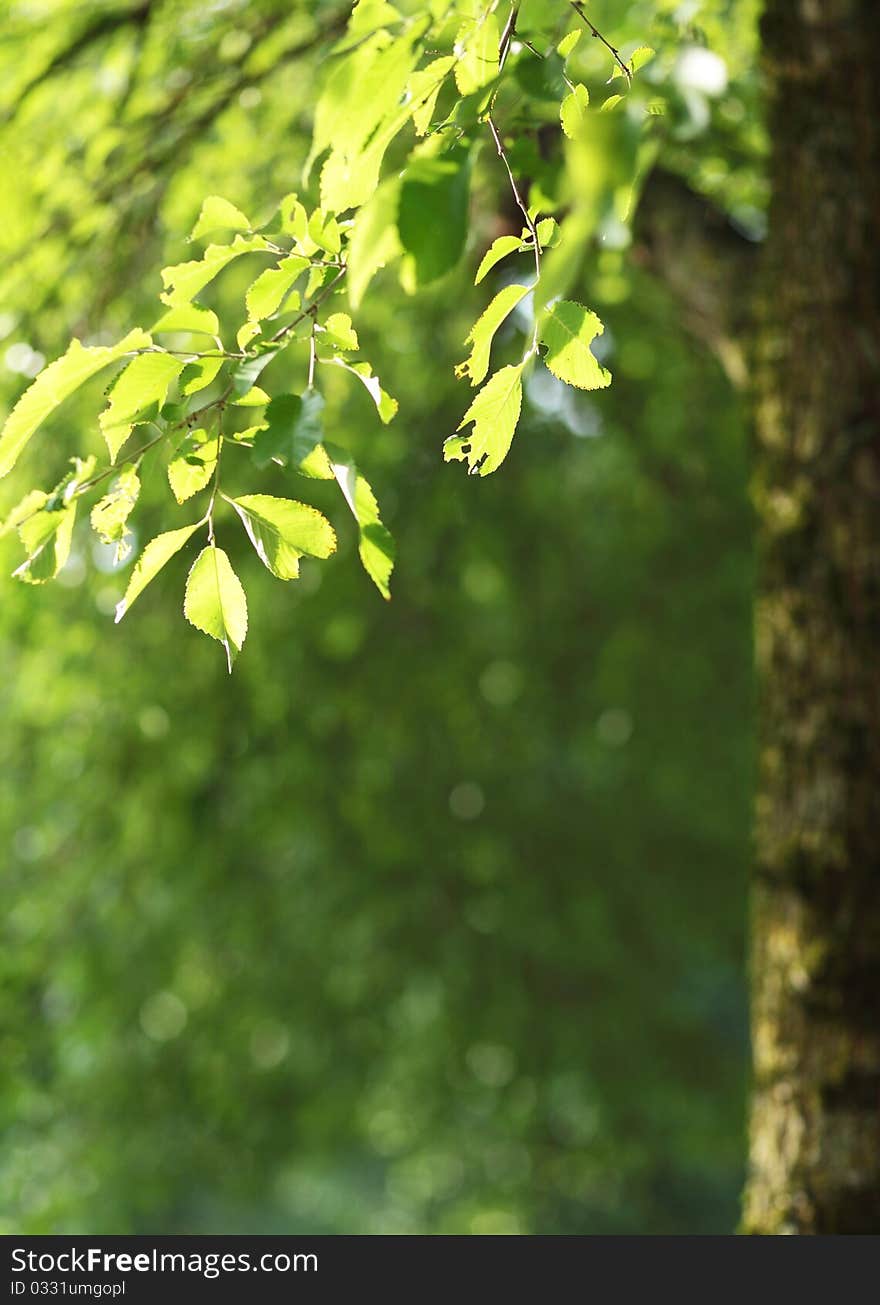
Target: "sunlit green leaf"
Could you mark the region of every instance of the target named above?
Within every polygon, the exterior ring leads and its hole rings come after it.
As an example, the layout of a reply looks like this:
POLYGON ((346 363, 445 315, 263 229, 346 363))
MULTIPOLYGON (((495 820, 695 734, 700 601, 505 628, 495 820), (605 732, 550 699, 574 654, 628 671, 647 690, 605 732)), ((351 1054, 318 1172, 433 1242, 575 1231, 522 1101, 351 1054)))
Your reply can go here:
POLYGON ((540 339, 547 349, 544 360, 548 368, 560 379, 578 388, 592 390, 607 387, 611 382, 611 373, 600 365, 590 349, 591 342, 605 330, 597 315, 576 302, 560 301, 551 307, 541 322, 540 339))
POLYGON ((499 69, 499 54, 500 34, 498 20, 494 12, 484 11, 460 29, 456 41, 456 52, 461 54, 455 69, 455 80, 462 95, 469 95, 479 90, 494 79, 499 69))
POLYGON ((234 205, 224 198, 214 195, 206 198, 203 202, 199 217, 190 235, 190 240, 195 240, 214 233, 220 230, 249 231, 252 225, 247 217, 234 205))
POLYGON ((213 244, 208 246, 202 258, 163 268, 161 275, 165 290, 161 297, 166 304, 175 307, 187 304, 232 261, 246 254, 266 251, 268 247, 266 240, 260 235, 247 236, 237 235, 231 244, 213 244))
POLYGON ((466 433, 453 435, 445 441, 443 448, 445 461, 456 460, 467 461, 471 474, 488 475, 500 466, 509 451, 519 418, 522 401, 522 364, 514 366, 507 366, 496 372, 477 394, 458 427, 459 431, 473 422, 473 430, 466 433))
POLYGON ((581 38, 583 32, 583 28, 577 28, 566 35, 557 45, 557 52, 561 58, 566 59, 574 50, 581 38))
POLYGON ((115 619, 117 624, 130 608, 144 589, 167 563, 186 543, 203 522, 197 522, 191 525, 158 535, 147 543, 135 564, 124 597, 116 606, 115 619))
POLYGON ((120 374, 111 391, 108 405, 99 417, 99 424, 110 454, 111 461, 115 461, 118 453, 139 421, 155 416, 165 398, 169 385, 182 371, 184 364, 183 360, 162 352, 148 352, 135 357, 120 374))
POLYGON ((393 538, 381 521, 377 501, 369 484, 360 472, 350 454, 344 449, 334 444, 327 444, 327 451, 333 473, 358 524, 359 532, 359 555, 365 570, 385 599, 390 599, 389 584, 395 561, 395 548, 393 538))
POLYGON ((520 237, 509 235, 504 235, 495 239, 480 262, 475 278, 475 284, 479 284, 496 264, 511 253, 522 250, 523 244, 520 237))
POLYGON ((315 508, 297 501, 263 494, 254 494, 228 500, 239 515, 258 555, 268 569, 280 579, 289 580, 299 576, 299 558, 304 555, 323 559, 330 556, 336 547, 336 536, 328 520, 315 508))
POLYGON ((211 384, 216 377, 223 365, 225 360, 223 356, 205 356, 194 360, 186 365, 180 374, 179 383, 181 395, 188 396, 200 392, 211 384))
POLYGON ((413 121, 417 135, 424 136, 430 127, 439 92, 447 75, 452 69, 456 61, 454 56, 441 56, 430 63, 423 69, 413 74, 408 82, 408 91, 413 108, 413 121))
POLYGON ((184 303, 168 309, 159 319, 151 329, 156 334, 173 332, 203 334, 215 337, 219 336, 220 328, 218 317, 214 312, 191 303, 184 303))
POLYGON ((15 577, 27 583, 40 584, 54 578, 68 559, 76 513, 76 502, 56 511, 41 511, 32 516, 19 527, 18 533, 28 555, 26 559, 13 573, 15 577))
POLYGON ((582 83, 577 83, 571 92, 565 96, 560 105, 560 119, 563 131, 571 139, 576 139, 583 128, 586 121, 590 97, 588 89, 582 83))
POLYGON ((203 549, 195 561, 187 579, 184 602, 184 614, 187 620, 198 629, 220 642, 226 650, 228 667, 230 673, 236 656, 241 649, 247 633, 248 619, 245 592, 225 552, 212 543, 203 549))
POLYGON ((183 503, 206 487, 210 482, 216 466, 220 441, 217 436, 210 437, 206 431, 199 429, 188 432, 168 464, 167 473, 170 486, 178 503, 183 503))
POLYGON ((108 491, 91 510, 90 524, 104 544, 116 545, 116 560, 120 562, 128 553, 125 543, 128 519, 138 499, 141 485, 137 470, 133 464, 123 467, 111 483, 108 491))
POLYGON ((381 421, 386 424, 391 421, 398 411, 398 402, 383 389, 378 379, 373 373, 370 365, 367 361, 351 362, 337 355, 323 361, 340 366, 353 375, 363 384, 376 406, 381 421))
POLYGON ((495 333, 515 306, 529 293, 529 286, 515 284, 506 287, 497 294, 472 328, 466 340, 472 347, 471 353, 467 359, 456 367, 456 375, 469 377, 472 385, 481 383, 488 371, 491 347, 495 333))
POLYGON ((298 255, 291 255, 280 262, 277 267, 267 269, 260 274, 247 291, 245 303, 249 319, 256 321, 272 316, 282 306, 296 280, 309 265, 308 258, 298 255))
POLYGON ((633 74, 637 73, 642 67, 655 57, 655 50, 649 46, 641 46, 629 57, 629 63, 633 74))
POLYGON ((376 272, 398 256, 402 250, 397 230, 397 219, 401 182, 396 176, 383 183, 356 216, 349 247, 347 276, 349 299, 353 309, 358 308, 368 287, 376 272))
POLYGON ((151 345, 150 335, 136 328, 115 346, 84 347, 77 339, 73 341, 64 355, 43 369, 12 410, 0 435, 0 477, 5 476, 14 466, 20 454, 43 420, 67 397, 97 372, 126 354, 151 345))

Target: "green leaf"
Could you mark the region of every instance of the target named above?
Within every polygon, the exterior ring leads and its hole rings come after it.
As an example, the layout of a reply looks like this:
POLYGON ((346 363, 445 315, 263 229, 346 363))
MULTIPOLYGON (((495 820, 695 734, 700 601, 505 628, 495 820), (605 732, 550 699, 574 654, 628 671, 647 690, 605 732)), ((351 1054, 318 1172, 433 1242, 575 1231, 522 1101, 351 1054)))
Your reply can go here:
POLYGON ((637 73, 642 67, 655 57, 655 51, 652 47, 646 46, 640 46, 630 57, 629 62, 631 70, 633 74, 637 73))
POLYGON ((566 136, 572 139, 577 139, 586 121, 589 103, 589 91, 583 84, 577 83, 569 94, 565 96, 560 105, 560 119, 562 128, 566 136))
POLYGON ((230 378, 234 394, 240 399, 252 389, 257 379, 268 364, 272 362, 283 346, 277 345, 267 349, 237 365, 233 370, 230 378))
POLYGON ((542 249, 551 248, 558 244, 560 237, 559 226, 555 219, 551 217, 547 217, 536 224, 536 230, 539 243, 542 249))
POLYGON ((455 64, 455 56, 442 56, 434 60, 423 69, 413 74, 408 82, 408 92, 412 108, 413 123, 418 136, 424 136, 429 130, 439 93, 445 79, 455 64))
POLYGON ((165 290, 161 297, 163 302, 173 307, 189 304, 192 299, 232 261, 246 254, 265 251, 272 252, 264 238, 258 235, 248 236, 237 235, 231 244, 213 244, 208 246, 202 258, 164 268, 161 273, 165 290))
POLYGON ((338 224, 333 216, 322 209, 316 209, 309 220, 308 229, 309 235, 318 247, 333 256, 339 255, 341 249, 341 236, 338 224))
POLYGON ((474 284, 479 284, 496 264, 511 253, 521 251, 523 247, 523 243, 520 237, 509 235, 504 235, 495 239, 480 262, 475 278, 474 284))
POLYGON ((328 364, 334 364, 340 366, 353 375, 363 384, 376 406, 380 420, 386 425, 395 417, 399 406, 396 400, 383 389, 378 379, 373 373, 370 365, 367 361, 357 362, 351 362, 338 356, 323 360, 328 364))
POLYGON ((184 361, 162 352, 148 352, 135 357, 119 375, 111 391, 108 406, 99 416, 99 424, 113 463, 136 423, 156 415, 165 398, 169 385, 183 370, 184 361))
POLYGON ((360 472, 350 454, 339 446, 328 443, 327 450, 332 470, 359 528, 359 556, 365 570, 385 600, 391 599, 389 584, 395 561, 395 548, 393 538, 381 521, 377 501, 369 484, 360 472))
MULTIPOLYGON (((330 148, 330 177, 342 176, 365 155, 372 140, 382 138, 381 128, 387 119, 395 117, 417 57, 414 42, 423 32, 428 20, 423 18, 401 36, 394 38, 386 31, 375 32, 344 57, 334 61, 316 107, 311 150, 306 165, 306 177, 315 159, 330 148)), ((322 202, 326 208, 338 212, 349 206, 332 201, 325 178, 326 166, 322 174, 322 202)), ((410 118, 410 110, 406 107, 404 121, 410 118)))
POLYGON ((336 549, 336 536, 328 520, 315 508, 297 501, 263 494, 255 494, 228 500, 237 512, 260 559, 273 574, 283 580, 295 579, 299 573, 299 558, 304 555, 319 558, 328 558, 336 549))
POLYGON ((397 176, 381 184, 369 201, 356 216, 349 246, 347 275, 349 300, 353 309, 358 308, 369 285, 378 270, 398 256, 402 249, 397 230, 397 220, 401 183, 397 176))
POLYGON ((203 334, 215 337, 219 336, 220 329, 218 317, 213 311, 193 304, 182 304, 166 311, 151 329, 153 333, 184 333, 203 334))
POLYGON ((234 205, 224 198, 214 195, 206 198, 203 202, 199 217, 189 237, 191 241, 196 240, 221 230, 249 231, 253 228, 248 218, 234 205))
POLYGON ((455 435, 446 440, 443 447, 445 460, 467 461, 471 474, 488 475, 500 466, 509 451, 521 410, 523 363, 515 366, 507 366, 496 372, 477 394, 459 425, 458 430, 473 422, 473 431, 463 435, 455 435))
POLYGON ((492 12, 481 14, 466 23, 459 31, 456 42, 456 52, 462 52, 455 69, 455 80, 462 95, 469 95, 481 89, 495 78, 499 70, 499 53, 500 35, 497 17, 492 12))
POLYGON ((188 526, 158 535, 147 543, 134 566, 125 595, 115 608, 115 623, 120 621, 146 587, 173 556, 181 549, 194 533, 204 522, 200 521, 188 526))
POLYGON ((73 501, 58 510, 41 510, 24 520, 18 527, 18 533, 28 557, 12 574, 25 583, 40 584, 53 579, 66 562, 69 556, 77 504, 73 501))
POLYGON ((228 667, 230 674, 236 655, 241 649, 247 633, 248 618, 245 592, 225 552, 212 543, 203 549, 194 563, 187 580, 184 602, 184 615, 193 626, 220 642, 226 650, 228 667))
POLYGON ((139 496, 141 484, 136 468, 131 464, 121 469, 112 482, 107 493, 92 509, 90 516, 91 526, 104 544, 116 546, 115 560, 119 562, 127 556, 129 549, 126 544, 127 522, 139 496))
POLYGON ((465 341, 472 344, 471 355, 455 368, 456 376, 469 376, 472 386, 481 383, 488 372, 491 347, 495 333, 512 310, 529 292, 530 287, 518 284, 505 287, 498 293, 474 325, 465 341))
POLYGON ((309 265, 309 259, 299 255, 291 255, 283 260, 277 267, 268 269, 261 273, 247 291, 245 303, 249 319, 259 321, 271 316, 279 310, 296 280, 309 265))
POLYGON ((582 35, 583 29, 578 28, 570 32, 557 44, 557 52, 561 58, 566 59, 573 51, 577 45, 582 35))
POLYGON ((576 302, 560 301, 549 309, 540 327, 540 340, 548 349, 543 361, 555 376, 569 384, 585 390, 604 388, 611 384, 611 373, 599 364, 589 347, 593 339, 602 334, 605 328, 596 314, 576 302))
POLYGON ((180 375, 180 391, 181 395, 187 396, 200 392, 211 384, 222 367, 225 360, 222 355, 214 356, 207 355, 200 358, 195 359, 184 367, 180 375))
POLYGON ((398 234, 404 250, 412 256, 416 284, 421 286, 439 278, 457 264, 464 249, 468 226, 469 170, 468 153, 462 149, 455 149, 439 158, 416 158, 407 166, 402 179, 398 215, 398 234))
POLYGON ((219 447, 218 436, 209 437, 206 431, 200 429, 192 431, 186 435, 167 466, 169 484, 178 503, 182 504, 209 484, 217 463, 219 447))
POLYGON ((284 197, 279 204, 278 219, 283 234, 291 236, 295 240, 298 253, 308 257, 316 252, 317 247, 308 234, 308 216, 305 208, 294 192, 284 197))
POLYGON ((78 340, 73 340, 64 355, 43 369, 12 410, 0 435, 0 479, 11 470, 28 442, 45 418, 67 397, 97 372, 126 354, 151 345, 151 337, 141 329, 135 329, 115 346, 83 347, 78 340))
POLYGON ((345 313, 340 312, 329 315, 321 329, 320 342, 329 344, 343 352, 356 351, 359 347, 358 338, 349 315, 345 313))
POLYGON ((619 94, 614 94, 607 98, 600 107, 600 112, 606 112, 613 111, 623 100, 623 95, 619 94))
POLYGON ((301 396, 289 394, 275 397, 266 408, 266 427, 255 435, 252 459, 256 466, 262 468, 275 459, 311 478, 330 479, 333 474, 323 447, 323 415, 324 401, 318 390, 310 389, 301 396))

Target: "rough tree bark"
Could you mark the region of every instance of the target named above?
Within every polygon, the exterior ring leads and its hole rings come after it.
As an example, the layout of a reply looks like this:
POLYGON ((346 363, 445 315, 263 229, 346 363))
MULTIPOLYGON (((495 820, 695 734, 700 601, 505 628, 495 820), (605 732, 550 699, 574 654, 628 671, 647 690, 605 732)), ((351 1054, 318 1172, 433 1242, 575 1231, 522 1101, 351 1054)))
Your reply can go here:
POLYGON ((715 352, 734 384, 746 383, 754 395, 756 439, 753 488, 760 541, 756 641, 761 707, 751 965, 754 1076, 744 1231, 758 1235, 880 1232, 880 82, 874 65, 880 46, 880 0, 767 0, 763 33, 770 113, 772 199, 768 238, 760 258, 710 206, 675 179, 656 173, 646 188, 637 221, 636 257, 663 277, 681 304, 684 319, 715 352))
POLYGON ((772 202, 756 323, 756 434, 755 501, 759 519, 759 583, 756 636, 761 701, 760 762, 752 920, 752 1015, 754 1079, 745 1231, 764 1235, 880 1232, 880 85, 875 64, 880 45, 879 0, 767 0, 762 32, 770 96, 772 202))

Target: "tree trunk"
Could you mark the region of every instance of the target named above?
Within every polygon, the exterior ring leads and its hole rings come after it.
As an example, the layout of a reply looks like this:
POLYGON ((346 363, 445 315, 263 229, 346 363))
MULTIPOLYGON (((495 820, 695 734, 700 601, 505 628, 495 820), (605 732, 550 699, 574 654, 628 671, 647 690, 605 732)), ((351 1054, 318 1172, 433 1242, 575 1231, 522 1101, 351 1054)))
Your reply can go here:
POLYGON ((745 1231, 762 1235, 880 1232, 880 77, 880 0, 767 0, 763 31, 769 85, 773 199, 758 313, 756 506, 759 519, 760 579, 756 631, 761 698, 760 766, 752 927, 754 1092, 751 1125, 751 1165, 744 1220, 745 1231))

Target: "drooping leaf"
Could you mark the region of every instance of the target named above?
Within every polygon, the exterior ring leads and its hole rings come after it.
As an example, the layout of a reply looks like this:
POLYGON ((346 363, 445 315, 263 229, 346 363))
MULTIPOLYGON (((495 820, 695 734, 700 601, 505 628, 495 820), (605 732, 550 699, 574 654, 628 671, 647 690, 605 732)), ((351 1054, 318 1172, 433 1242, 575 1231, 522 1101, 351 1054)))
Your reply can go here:
POLYGON ((116 546, 115 560, 120 562, 129 551, 126 545, 127 522, 139 496, 141 484, 136 467, 132 465, 124 466, 113 480, 107 493, 92 509, 90 516, 91 526, 104 544, 116 546))
POLYGON ((435 59, 423 69, 411 75, 408 85, 408 92, 412 109, 413 122, 417 136, 424 136, 429 129, 440 90, 446 77, 456 63, 455 56, 442 56, 435 59))
POLYGON ((401 183, 397 176, 382 183, 369 201, 356 216, 349 245, 347 274, 349 301, 354 309, 358 308, 369 285, 377 271, 403 252, 397 230, 397 218, 401 183))
POLYGON ((14 466, 22 451, 43 420, 67 397, 97 372, 126 354, 152 345, 151 337, 143 330, 135 329, 115 346, 83 347, 77 339, 73 341, 64 355, 43 369, 12 410, 0 435, 0 478, 6 475, 14 466))
POLYGON ((262 372, 276 356, 282 346, 277 345, 268 348, 238 364, 233 370, 230 378, 234 394, 239 399, 243 398, 252 388, 262 372))
POLYGON ((201 334, 217 337, 220 331, 219 320, 216 313, 192 303, 185 303, 168 309, 159 319, 151 329, 156 334, 175 332, 201 334))
POLYGON ((389 584, 395 561, 395 547, 393 538, 381 520, 377 501, 369 484, 360 472, 350 454, 336 444, 327 444, 327 451, 332 471, 357 522, 359 531, 359 556, 365 570, 385 600, 391 599, 389 584))
POLYGON ((258 321, 271 316, 281 307, 295 281, 309 265, 308 258, 298 255, 290 255, 275 267, 263 271, 248 289, 245 300, 248 317, 253 321, 258 321))
POLYGON ((57 510, 43 509, 26 518, 18 527, 18 533, 27 555, 26 559, 12 574, 26 583, 39 584, 54 579, 69 557, 77 503, 73 501, 57 510))
POLYGON ((184 614, 187 620, 198 629, 220 642, 225 649, 230 673, 236 656, 241 649, 247 633, 248 618, 245 592, 225 552, 212 543, 205 547, 196 559, 187 579, 184 601, 184 614))
POLYGON ((540 324, 540 339, 547 349, 544 359, 545 364, 559 379, 578 388, 591 390, 608 387, 612 378, 610 372, 601 365, 590 350, 590 343, 604 331, 604 326, 595 313, 572 301, 560 301, 550 308, 540 324))
POLYGON ((571 92, 565 96, 560 105, 560 119, 563 131, 571 139, 577 139, 583 128, 586 121, 589 103, 589 90, 581 83, 577 83, 571 92))
POLYGON ((308 234, 318 247, 333 256, 338 255, 341 251, 341 235, 338 223, 332 213, 317 208, 310 217, 308 225, 308 234))
POLYGON ((116 624, 120 621, 146 587, 166 564, 186 543, 203 522, 197 522, 191 525, 158 535, 147 543, 135 564, 124 596, 117 605, 115 611, 116 624))
POLYGON ((265 412, 266 426, 255 435, 252 458, 256 466, 263 467, 276 460, 311 478, 330 479, 333 474, 323 447, 323 419, 324 399, 316 389, 309 389, 302 396, 289 394, 276 397, 268 405, 265 412))
POLYGON ((323 559, 330 556, 336 548, 336 536, 330 523, 317 509, 298 501, 261 494, 254 494, 228 500, 237 512, 260 559, 273 574, 283 580, 295 579, 299 573, 299 558, 304 555, 323 559))
POLYGON ((496 264, 511 253, 522 250, 524 244, 519 236, 505 235, 495 239, 480 262, 475 278, 474 284, 479 284, 496 264))
POLYGON ((403 174, 398 211, 398 234, 404 250, 412 256, 415 284, 421 286, 437 279, 457 264, 463 252, 468 228, 468 205, 470 170, 467 151, 456 148, 439 157, 413 159, 403 174))
MULTIPOLYGON (((370 171, 378 172, 384 150, 390 141, 382 129, 400 116, 400 108, 407 82, 417 59, 416 42, 430 20, 425 15, 400 36, 395 37, 383 30, 375 32, 334 63, 316 107, 312 144, 306 167, 306 176, 314 161, 326 150, 331 150, 321 174, 321 199, 323 207, 338 213, 365 201, 363 163, 368 158, 370 171)), ((405 106, 402 124, 409 120, 410 110, 405 106)))
POLYGON ((207 197, 203 202, 199 217, 189 237, 191 241, 196 240, 221 230, 228 230, 242 232, 252 230, 252 225, 246 215, 229 201, 219 196, 213 195, 207 197))
POLYGON ((127 440, 135 424, 156 415, 164 399, 171 381, 177 377, 183 369, 183 360, 162 352, 148 352, 135 357, 120 374, 112 389, 107 408, 99 415, 99 424, 110 454, 111 461, 115 461, 119 451, 127 440))
POLYGON ((462 95, 469 95, 479 90, 493 80, 498 75, 500 34, 497 17, 494 12, 484 12, 464 24, 459 31, 456 42, 456 52, 462 52, 455 69, 455 80, 462 95))
POLYGON ((173 307, 189 304, 199 292, 231 262, 245 254, 270 250, 267 241, 260 235, 245 236, 237 235, 231 244, 213 244, 208 246, 201 259, 193 260, 164 268, 161 273, 165 290, 161 297, 163 302, 173 307))
POLYGON ((167 471, 169 483, 177 502, 181 504, 206 487, 209 483, 216 467, 220 442, 217 436, 209 437, 206 431, 199 429, 190 432, 185 436, 168 465, 167 471))
POLYGON ((458 427, 459 431, 472 422, 473 430, 466 433, 453 435, 444 442, 444 459, 466 461, 472 474, 488 475, 500 466, 509 451, 521 410, 522 398, 522 364, 507 366, 495 373, 477 394, 458 427))
POLYGON ((503 288, 494 298, 472 328, 466 340, 472 347, 471 353, 467 359, 456 367, 456 376, 469 376, 472 385, 479 385, 488 373, 491 346, 495 333, 515 306, 529 293, 529 286, 514 284, 503 288))
POLYGON ((381 421, 385 424, 391 421, 398 411, 398 402, 382 388, 378 378, 373 373, 370 365, 367 361, 351 362, 337 355, 324 361, 328 363, 340 366, 353 375, 363 384, 375 404, 381 421))

